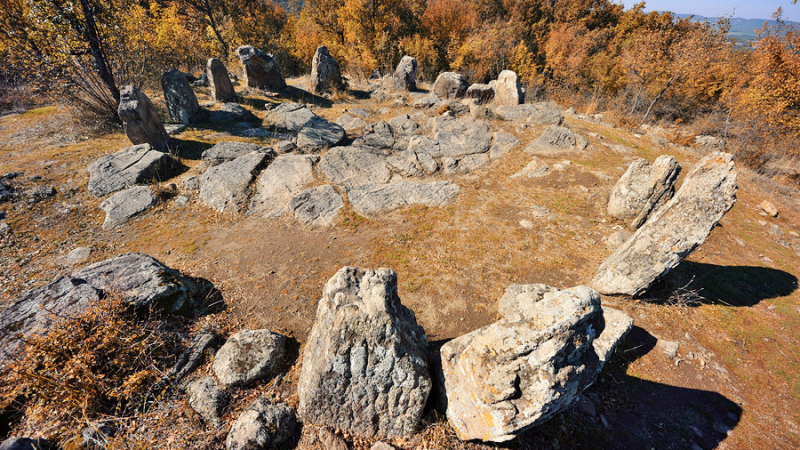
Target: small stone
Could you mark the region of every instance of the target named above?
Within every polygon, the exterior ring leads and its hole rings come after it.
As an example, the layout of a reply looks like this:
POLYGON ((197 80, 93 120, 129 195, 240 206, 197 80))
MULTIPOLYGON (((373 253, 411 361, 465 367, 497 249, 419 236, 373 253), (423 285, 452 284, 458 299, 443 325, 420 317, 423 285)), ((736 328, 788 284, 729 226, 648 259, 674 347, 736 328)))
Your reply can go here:
POLYGON ((189 394, 188 402, 191 408, 195 410, 205 421, 215 427, 219 426, 221 417, 228 401, 228 396, 217 384, 214 378, 209 376, 197 380, 188 385, 187 390, 189 394))
POLYGON ((88 259, 94 250, 93 248, 89 247, 77 247, 65 255, 60 257, 56 260, 59 265, 64 266, 72 266, 80 263, 88 259))
POLYGON ((175 198, 174 203, 175 206, 180 208, 186 206, 190 200, 189 196, 184 195, 180 195, 175 198))
POLYGON ((606 245, 610 248, 615 249, 625 243, 632 235, 634 234, 626 230, 622 229, 615 232, 608 236, 605 241, 606 245))
POLYGON ((274 404, 263 398, 259 398, 252 403, 234 422, 226 439, 226 450, 257 450, 269 448, 285 448, 293 439, 298 426, 294 409, 285 404, 274 404))
POLYGON ((519 221, 519 223, 522 228, 527 229, 532 229, 534 228, 534 224, 529 220, 525 219, 519 221))
POLYGON ((772 217, 778 217, 779 213, 778 209, 774 206, 771 202, 764 200, 757 206, 761 209, 767 214, 772 217))
POLYGON ((288 338, 284 336, 266 329, 256 330, 245 330, 240 331, 229 338, 217 353, 212 366, 214 373, 224 386, 244 386, 259 380, 273 377, 279 373, 286 356, 288 343, 288 338))
POLYGON ((657 346, 668 359, 674 359, 678 356, 679 344, 677 341, 669 341, 658 339, 657 346))

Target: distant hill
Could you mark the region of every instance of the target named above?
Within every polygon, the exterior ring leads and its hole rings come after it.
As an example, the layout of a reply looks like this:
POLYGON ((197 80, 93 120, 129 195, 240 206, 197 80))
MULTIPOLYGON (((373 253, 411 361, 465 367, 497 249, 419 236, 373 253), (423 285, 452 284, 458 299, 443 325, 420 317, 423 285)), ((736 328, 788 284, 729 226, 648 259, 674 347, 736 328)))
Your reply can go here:
MULTIPOLYGON (((777 25, 777 22, 773 20, 757 19, 731 18, 731 28, 729 34, 731 38, 741 42, 756 40, 758 36, 756 30, 760 30, 766 21, 771 25, 777 25)), ((713 18, 689 14, 682 14, 674 13, 675 17, 682 18, 693 17, 694 20, 702 22, 707 21, 715 24, 718 18, 713 18)), ((797 22, 785 21, 786 25, 797 24, 797 22)))

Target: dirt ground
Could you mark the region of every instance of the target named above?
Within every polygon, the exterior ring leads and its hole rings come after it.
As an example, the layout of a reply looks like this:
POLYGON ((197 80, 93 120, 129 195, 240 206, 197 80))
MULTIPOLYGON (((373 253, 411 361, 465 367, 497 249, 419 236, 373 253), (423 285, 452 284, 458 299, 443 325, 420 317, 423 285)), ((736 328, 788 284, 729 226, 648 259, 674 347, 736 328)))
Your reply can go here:
MULTIPOLYGON (((334 228, 305 228, 290 218, 271 219, 217 214, 193 197, 188 206, 177 207, 166 186, 198 173, 198 151, 224 139, 273 143, 269 140, 233 138, 223 129, 190 128, 178 136, 183 173, 160 184, 165 193, 160 204, 115 231, 102 231, 100 201, 86 192, 88 163, 129 145, 121 132, 94 139, 79 138, 65 108, 49 107, 0 118, 0 173, 23 172, 9 182, 21 193, 39 186, 55 186, 56 196, 35 202, 0 203, 13 233, 0 239, 0 303, 10 303, 22 293, 73 269, 59 265, 58 257, 81 245, 95 248, 87 264, 128 251, 144 252, 185 273, 210 281, 222 295, 224 310, 218 316, 229 328, 269 328, 296 338, 301 347, 310 331, 323 284, 342 266, 389 267, 398 272, 399 296, 414 313, 436 349, 448 340, 496 321, 496 303, 510 283, 544 283, 563 288, 588 283, 604 258, 612 252, 605 239, 622 226, 604 213, 608 192, 631 160, 671 154, 681 163, 685 175, 702 155, 701 151, 667 145, 659 139, 572 118, 566 123, 592 142, 586 151, 539 159, 565 167, 541 178, 508 178, 532 160, 522 149, 546 127, 523 128, 491 120, 492 130, 507 129, 523 141, 511 153, 470 175, 448 177, 463 186, 457 202, 445 208, 409 208, 372 221, 347 210, 334 228)), ((738 202, 700 248, 642 299, 604 298, 602 302, 627 311, 636 325, 587 397, 597 410, 592 415, 575 408, 505 445, 461 444, 433 408, 421 433, 413 439, 394 443, 403 448, 532 448, 699 449, 800 448, 800 295, 797 290, 800 235, 797 189, 776 184, 740 166, 738 202), (678 359, 667 359, 657 340, 679 341, 678 359), (756 206, 766 198, 781 210, 778 218, 764 216, 756 206)), ((332 120, 348 108, 361 107, 375 112, 369 122, 415 110, 405 106, 378 113, 385 104, 345 96, 329 107, 317 107, 316 113, 332 120)), ((194 414, 178 401, 175 427, 204 427, 194 414)), ((300 448, 320 448, 309 425, 299 443, 300 448)), ((279 388, 272 384, 236 396, 241 406, 254 393, 279 388)), ((204 431, 204 442, 220 443, 225 433, 204 431)), ((294 368, 280 388, 291 397, 294 368)), ((258 106, 260 98, 245 103, 258 106)))

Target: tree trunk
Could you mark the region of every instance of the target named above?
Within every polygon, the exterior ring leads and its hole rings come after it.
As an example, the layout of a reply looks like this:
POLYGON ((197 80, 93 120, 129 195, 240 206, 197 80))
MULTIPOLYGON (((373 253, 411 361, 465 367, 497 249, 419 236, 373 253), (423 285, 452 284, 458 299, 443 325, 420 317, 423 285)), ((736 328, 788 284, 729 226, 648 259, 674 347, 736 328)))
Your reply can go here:
POLYGON ((677 79, 674 75, 668 82, 666 86, 660 91, 650 104, 644 117, 641 123, 642 125, 645 124, 651 112, 653 107, 656 103, 663 95, 667 90, 674 82, 677 79))
POLYGON ((215 19, 214 20, 212 9, 210 4, 210 0, 205 0, 205 12, 208 17, 210 25, 216 37, 222 46, 224 54, 226 61, 229 54, 229 46, 222 37, 218 30, 215 19))
POLYGON ((80 0, 81 5, 86 21, 86 31, 90 52, 94 60, 94 65, 98 75, 109 90, 116 103, 119 104, 120 98, 120 93, 118 88, 114 79, 113 73, 109 65, 101 44, 94 15, 94 10, 88 0, 80 0))

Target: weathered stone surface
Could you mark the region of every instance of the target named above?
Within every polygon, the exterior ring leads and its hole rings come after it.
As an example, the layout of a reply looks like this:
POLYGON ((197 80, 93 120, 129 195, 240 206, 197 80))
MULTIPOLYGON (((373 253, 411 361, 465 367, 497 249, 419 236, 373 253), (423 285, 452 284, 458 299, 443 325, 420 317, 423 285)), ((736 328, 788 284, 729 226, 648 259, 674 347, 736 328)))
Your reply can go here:
POLYGON ((123 86, 120 90, 120 101, 118 109, 119 117, 123 122, 126 135, 134 145, 147 144, 158 150, 165 151, 169 148, 169 137, 155 109, 150 100, 144 93, 134 86, 123 86))
POLYGON ((434 118, 433 136, 439 143, 439 154, 430 154, 434 157, 446 157, 457 158, 474 154, 485 153, 489 150, 492 139, 489 127, 484 121, 468 118, 456 118, 444 116, 434 118))
POLYGON ((260 215, 267 217, 282 215, 287 208, 289 200, 306 186, 315 181, 313 166, 319 158, 315 156, 297 155, 281 155, 273 161, 259 177, 257 191, 251 202, 248 213, 260 215))
POLYGON ((176 165, 175 160, 165 153, 155 150, 148 144, 142 144, 127 148, 111 155, 103 157, 90 164, 88 188, 89 192, 96 196, 103 196, 136 184, 160 178, 165 178, 176 165))
POLYGON ((396 448, 389 444, 379 441, 373 444, 370 448, 370 450, 396 450, 396 448))
POLYGON ((207 352, 209 352, 218 347, 218 337, 215 331, 210 328, 204 328, 197 332, 188 346, 187 350, 179 355, 176 362, 167 374, 167 378, 175 383, 179 382, 203 363, 207 352))
POLYGON ((514 106, 507 106, 503 105, 499 106, 495 109, 495 114, 503 120, 507 121, 522 122, 546 125, 561 125, 563 122, 563 115, 557 111, 550 109, 544 108, 531 104, 522 104, 514 106))
POLYGON ((327 151, 322 157, 319 163, 319 168, 329 181, 335 184, 345 186, 355 186, 363 184, 384 183, 389 181, 391 173, 386 164, 385 159, 367 149, 358 147, 336 147, 327 151))
POLYGON ((294 438, 297 425, 295 410, 284 403, 274 404, 264 398, 259 398, 252 403, 234 422, 226 439, 226 450, 259 450, 271 448, 287 448, 294 438))
POLYGON ((268 111, 264 119, 263 127, 273 127, 284 130, 296 132, 300 130, 312 121, 319 119, 312 111, 302 104, 291 102, 284 102, 274 107, 268 111))
POLYGON ((248 198, 248 189, 252 181, 262 169, 270 155, 258 151, 252 152, 228 162, 210 168, 200 176, 200 186, 199 199, 218 212, 238 213, 246 206, 248 198))
POLYGON ((364 130, 368 125, 366 121, 359 117, 348 114, 344 114, 336 120, 336 123, 344 129, 348 137, 361 136, 364 130))
POLYGON ((305 224, 316 226, 328 226, 333 225, 339 215, 339 213, 344 206, 344 201, 341 195, 332 185, 324 185, 316 188, 306 190, 299 193, 289 201, 289 208, 297 219, 305 224))
POLYGON ((419 124, 412 120, 408 114, 400 114, 390 119, 388 123, 390 126, 392 133, 396 136, 414 136, 419 128, 419 124))
POLYGON ((380 121, 366 127, 361 138, 355 141, 354 145, 371 147, 378 149, 390 149, 394 147, 395 143, 395 139, 390 125, 384 121, 380 121))
POLYGON ((499 74, 495 88, 495 102, 499 105, 515 106, 522 103, 522 93, 517 75, 516 73, 510 70, 504 70, 499 74))
POLYGON ((413 312, 401 304, 397 292, 397 274, 389 269, 374 270, 345 267, 337 272, 325 285, 317 310, 316 320, 305 348, 298 389, 300 414, 308 423, 318 423, 356 435, 371 438, 388 437, 393 438, 408 437, 416 431, 431 387, 427 358, 428 346, 424 331, 416 322, 413 312))
POLYGON ((390 170, 403 176, 408 177, 421 176, 423 173, 419 166, 418 158, 415 152, 411 150, 406 150, 404 151, 395 153, 386 158, 386 162, 390 170))
POLYGON ((284 78, 276 62, 271 54, 268 54, 252 46, 247 45, 236 48, 236 53, 243 67, 245 84, 249 87, 268 90, 278 92, 285 90, 287 86, 284 78))
POLYGON ((413 102, 413 106, 417 109, 427 109, 432 107, 440 102, 442 100, 434 93, 417 99, 413 102))
POLYGON ((157 198, 150 187, 146 186, 135 186, 116 193, 102 202, 99 206, 106 214, 105 220, 102 226, 103 229, 112 229, 126 222, 134 216, 148 209, 157 203, 157 198))
POLYGON ((271 149, 257 144, 234 141, 225 141, 217 144, 202 153, 202 160, 213 166, 228 162, 253 152, 259 152, 268 154, 273 153, 271 149))
POLYGON ((477 83, 470 86, 467 90, 465 94, 466 98, 474 99, 478 105, 483 105, 489 103, 493 100, 495 96, 495 92, 493 87, 487 84, 477 84, 477 83))
POLYGON ((325 45, 318 47, 312 61, 312 67, 310 79, 310 89, 312 93, 321 94, 328 91, 342 88, 344 84, 341 75, 337 61, 331 55, 325 45))
POLYGON ((520 144, 520 140, 513 134, 504 132, 498 132, 493 134, 493 138, 489 152, 491 159, 497 159, 509 153, 515 147, 520 144))
POLYGON ((43 438, 11 438, 0 443, 0 450, 52 450, 56 448, 56 445, 49 441, 43 438))
POLYGON ((524 150, 529 153, 551 155, 555 155, 566 152, 581 150, 585 149, 589 144, 588 140, 584 137, 567 128, 552 125, 548 127, 542 134, 528 145, 524 150))
POLYGON ((222 103, 234 101, 235 96, 235 91, 227 70, 222 61, 217 58, 210 58, 207 63, 207 75, 210 87, 211 98, 216 102, 222 103))
POLYGON ((188 402, 190 407, 200 415, 206 422, 215 427, 219 426, 220 420, 228 401, 228 397, 224 390, 218 386, 213 377, 207 376, 194 381, 187 386, 187 391, 189 395, 188 402))
MULTIPOLYGON (((457 160, 453 160, 453 164, 445 164, 444 174, 467 174, 473 171, 488 165, 491 161, 490 155, 487 152, 482 154, 478 154, 463 156, 457 160)), ((442 160, 448 160, 452 158, 445 158, 442 160)))
POLYGON ((628 222, 631 228, 635 229, 641 226, 651 214, 673 197, 674 193, 674 185, 681 171, 681 167, 673 157, 668 155, 662 155, 656 159, 652 165, 642 158, 633 162, 625 173, 617 182, 611 192, 607 209, 609 215, 628 222))
POLYGON ((56 262, 58 265, 67 267, 76 265, 88 259, 95 250, 91 247, 78 247, 65 254, 57 258, 56 262))
POLYGON ((236 103, 223 103, 219 108, 219 110, 209 112, 209 120, 214 123, 241 122, 256 122, 258 119, 254 114, 242 106, 236 103))
POLYGON ((184 73, 175 69, 171 69, 163 74, 161 78, 161 84, 164 95, 169 118, 171 122, 187 125, 196 122, 201 112, 199 104, 192 88, 184 73))
POLYGON ((617 347, 633 327, 633 319, 623 312, 616 309, 606 307, 602 307, 604 326, 599 336, 597 336, 593 342, 593 347, 599 359, 599 365, 597 371, 598 375, 603 367, 611 358, 617 347))
POLYGON ((410 56, 403 56, 392 77, 395 88, 410 91, 416 90, 416 84, 417 60, 410 56))
POLYGON ((775 205, 770 202, 766 200, 763 200, 758 206, 758 208, 765 212, 767 214, 772 217, 778 217, 779 213, 778 209, 775 206, 775 205))
POLYGON ((538 158, 534 158, 528 165, 521 170, 510 177, 511 179, 523 177, 532 178, 537 178, 545 176, 551 173, 552 169, 549 165, 546 164, 538 158))
POLYGON ((335 146, 343 141, 346 135, 345 130, 340 126, 320 118, 318 118, 306 124, 299 132, 297 138, 297 146, 302 149, 317 150, 335 146))
POLYGON ((10 201, 14 197, 15 189, 11 186, 5 183, 0 182, 0 202, 10 201))
MULTIPOLYGON (((514 313, 493 324, 448 342, 440 349, 447 397, 447 418, 462 440, 480 439, 486 441, 503 442, 511 439, 524 430, 542 423, 571 404, 579 393, 591 384, 596 376, 599 361, 592 344, 603 323, 599 293, 587 287, 583 286, 560 291, 544 293, 541 299, 528 307, 514 308, 514 313)), ((527 300, 535 299, 539 294, 532 289, 527 300)))
POLYGON ((466 93, 468 86, 464 78, 460 74, 453 72, 444 72, 439 74, 433 86, 433 91, 442 99, 462 98, 466 93))
POLYGON ((452 181, 440 181, 428 183, 421 183, 417 184, 404 182, 396 182, 388 184, 373 184, 347 188, 347 196, 354 210, 359 214, 366 217, 371 217, 400 208, 416 205, 439 207, 449 204, 457 197, 460 191, 460 186, 452 181))
POLYGON ((321 428, 318 433, 319 440, 323 445, 326 450, 350 450, 346 442, 342 437, 338 435, 326 428, 321 428))
POLYGON ((267 329, 255 330, 249 330, 245 329, 238 332, 230 337, 227 341, 217 352, 212 367, 215 375, 224 386, 245 386, 262 379, 272 378, 279 373, 286 358, 288 341, 287 337, 267 329))
POLYGON ((498 302, 498 314, 502 317, 512 320, 518 320, 526 315, 528 311, 535 311, 535 304, 542 300, 545 294, 558 292, 558 289, 544 284, 528 284, 524 285, 518 284, 512 284, 506 290, 503 296, 498 302))
POLYGON ((626 242, 634 234, 629 231, 623 229, 615 232, 608 236, 605 241, 607 246, 613 249, 617 248, 626 242))
POLYGON ((716 152, 702 159, 694 168, 675 197, 651 216, 645 224, 630 239, 603 262, 591 284, 595 289, 607 295, 622 294, 635 296, 640 294, 650 287, 654 281, 676 266, 707 238, 713 228, 735 202, 737 189, 735 168, 730 154, 716 152))

